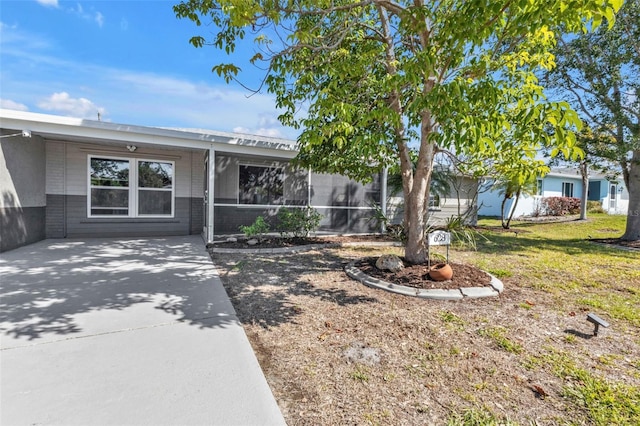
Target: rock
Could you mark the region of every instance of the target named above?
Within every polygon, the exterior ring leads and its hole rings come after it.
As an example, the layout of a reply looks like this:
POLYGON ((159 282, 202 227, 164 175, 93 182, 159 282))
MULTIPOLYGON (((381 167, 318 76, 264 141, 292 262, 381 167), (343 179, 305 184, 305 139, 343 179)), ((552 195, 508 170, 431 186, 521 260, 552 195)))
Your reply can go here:
POLYGON ((350 346, 343 352, 345 356, 349 362, 354 363, 364 364, 372 366, 380 363, 381 355, 379 349, 367 346, 366 344, 359 342, 352 342, 350 346))
POLYGON ((256 239, 251 239, 247 241, 247 244, 251 246, 257 245, 259 241, 256 239))
POLYGON ((236 243, 237 242, 237 238, 233 237, 230 237, 226 239, 226 242, 232 243, 236 243))
POLYGON ((375 265, 378 269, 383 270, 388 270, 392 272, 397 272, 403 269, 404 267, 402 260, 398 256, 390 254, 381 255, 377 260, 375 265))

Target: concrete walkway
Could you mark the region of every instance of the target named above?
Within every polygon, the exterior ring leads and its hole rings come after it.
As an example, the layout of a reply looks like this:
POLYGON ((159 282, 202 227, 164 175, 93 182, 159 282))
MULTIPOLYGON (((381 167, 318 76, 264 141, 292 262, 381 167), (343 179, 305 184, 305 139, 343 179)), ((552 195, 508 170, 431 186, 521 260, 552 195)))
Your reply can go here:
POLYGON ((239 321, 200 238, 194 236, 143 239, 48 240, 0 254, 0 425, 283 425, 284 421, 239 321))

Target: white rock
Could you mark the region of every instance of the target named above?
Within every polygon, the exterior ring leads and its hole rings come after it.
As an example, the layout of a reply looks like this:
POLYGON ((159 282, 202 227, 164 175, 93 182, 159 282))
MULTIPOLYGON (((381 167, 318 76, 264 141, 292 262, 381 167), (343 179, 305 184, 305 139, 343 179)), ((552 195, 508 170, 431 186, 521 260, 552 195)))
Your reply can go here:
POLYGON ((247 241, 247 244, 251 246, 253 246, 257 244, 258 244, 259 241, 256 239, 251 239, 247 241))
POLYGON ((398 256, 390 254, 386 254, 379 257, 376 262, 376 267, 381 270, 388 270, 393 272, 397 272, 403 269, 404 267, 402 260, 398 256))
POLYGON ((226 239, 226 242, 233 243, 237 242, 237 238, 235 237, 230 237, 226 239))

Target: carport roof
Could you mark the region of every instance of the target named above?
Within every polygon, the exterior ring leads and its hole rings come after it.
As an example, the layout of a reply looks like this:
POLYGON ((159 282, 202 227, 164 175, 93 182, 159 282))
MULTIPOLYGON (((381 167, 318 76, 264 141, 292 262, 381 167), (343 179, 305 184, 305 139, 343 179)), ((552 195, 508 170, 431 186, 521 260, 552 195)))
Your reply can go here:
POLYGON ((28 130, 46 139, 51 139, 82 142, 118 144, 134 144, 197 149, 211 149, 229 152, 258 153, 274 155, 276 150, 279 156, 292 157, 296 152, 296 142, 292 140, 236 133, 230 133, 207 130, 165 128, 140 126, 43 114, 3 109, 0 109, 0 129, 28 130))

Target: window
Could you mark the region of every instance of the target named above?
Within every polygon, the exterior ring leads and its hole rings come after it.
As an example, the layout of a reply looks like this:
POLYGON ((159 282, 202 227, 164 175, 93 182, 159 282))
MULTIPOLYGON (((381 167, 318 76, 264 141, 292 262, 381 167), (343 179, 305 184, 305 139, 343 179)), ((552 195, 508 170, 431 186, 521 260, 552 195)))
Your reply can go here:
POLYGON ((429 197, 429 208, 436 209, 440 207, 440 196, 436 194, 430 194, 429 197))
POLYGON ((562 196, 565 197, 573 197, 573 194, 574 184, 569 182, 563 182, 562 185, 562 196))
POLYGON ((173 217, 174 211, 174 163, 163 161, 89 156, 89 182, 90 194, 88 201, 89 217, 107 216, 112 217, 173 217))
POLYGON ((245 204, 267 205, 280 204, 284 204, 283 190, 284 172, 282 168, 276 167, 257 166, 249 165, 239 165, 239 187, 238 204, 245 204))
POLYGON ((542 196, 543 194, 543 180, 541 179, 537 179, 536 195, 538 196, 542 196))
POLYGON ((173 179, 173 164, 171 163, 152 161, 138 161, 138 215, 161 215, 172 216, 173 187, 172 183, 173 179))
POLYGON ((100 215, 117 216, 129 216, 129 177, 130 165, 128 160, 123 160, 103 158, 90 158, 90 216, 100 215))

